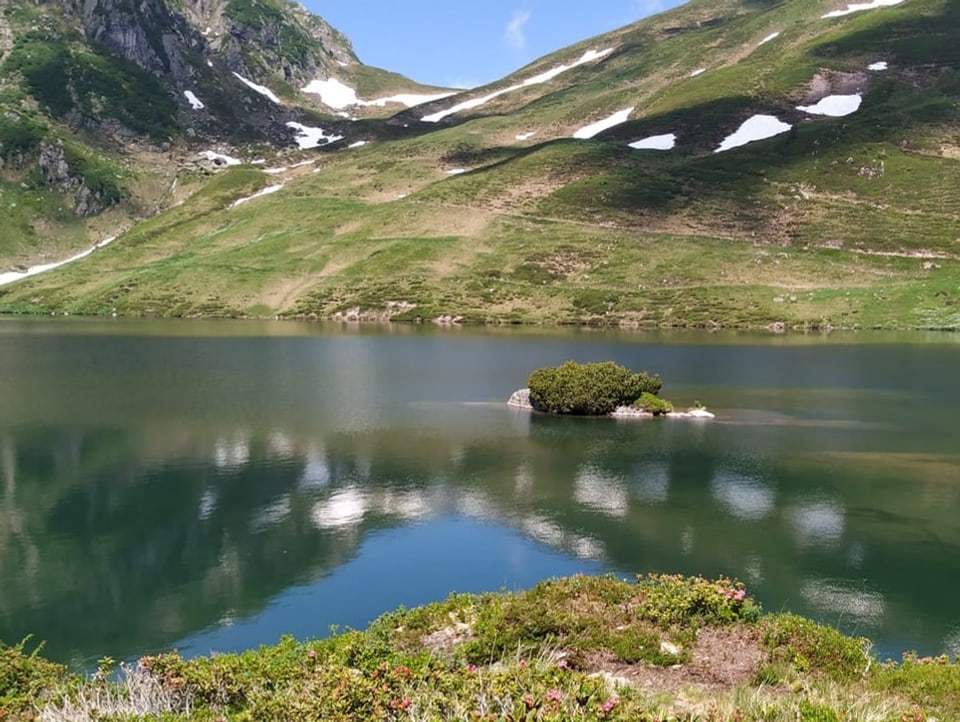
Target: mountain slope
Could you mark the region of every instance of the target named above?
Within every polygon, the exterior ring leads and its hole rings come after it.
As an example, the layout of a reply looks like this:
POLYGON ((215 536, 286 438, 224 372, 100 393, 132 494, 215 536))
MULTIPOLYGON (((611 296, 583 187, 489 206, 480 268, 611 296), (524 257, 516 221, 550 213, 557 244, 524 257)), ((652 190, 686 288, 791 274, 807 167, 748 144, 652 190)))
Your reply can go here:
POLYGON ((346 38, 319 18, 284 0, 143 0, 135 4, 119 0, 96 0, 47 3, 12 0, 0 12, 0 178, 6 212, 13 222, 0 231, 0 260, 14 268, 62 256, 85 247, 178 200, 169 188, 184 171, 207 170, 218 158, 197 159, 196 152, 216 149, 221 161, 236 148, 268 156, 303 143, 293 123, 334 133, 341 117, 300 88, 313 80, 338 74, 365 79, 367 84, 404 92, 431 90, 396 75, 360 64, 346 38))
POLYGON ((960 310, 954 305, 960 277, 960 74, 960 9, 945 0, 917 0, 856 12, 833 0, 696 0, 678 9, 560 51, 491 86, 400 112, 384 120, 345 121, 338 129, 346 139, 312 154, 308 165, 271 175, 253 168, 231 170, 177 208, 138 226, 112 246, 77 265, 0 290, 0 307, 15 311, 185 315, 292 315, 608 323, 672 325, 960 327, 960 310), (757 114, 786 131, 774 137, 718 153, 722 143, 757 114), (841 117, 818 114, 822 102, 841 113, 841 117), (636 142, 670 150, 634 149, 636 142), (234 204, 266 189, 270 194, 234 204))

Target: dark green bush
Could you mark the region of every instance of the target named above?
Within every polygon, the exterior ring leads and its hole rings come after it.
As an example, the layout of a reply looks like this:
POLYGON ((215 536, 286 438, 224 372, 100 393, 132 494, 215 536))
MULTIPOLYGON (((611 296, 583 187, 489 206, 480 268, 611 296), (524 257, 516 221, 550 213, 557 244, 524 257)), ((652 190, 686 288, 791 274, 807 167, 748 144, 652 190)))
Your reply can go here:
POLYGON ((658 376, 650 376, 645 372, 635 373, 610 361, 584 364, 568 361, 560 366, 538 369, 531 374, 528 382, 531 403, 537 410, 561 414, 584 415, 605 415, 622 405, 629 405, 646 393, 657 394, 663 384, 658 376))

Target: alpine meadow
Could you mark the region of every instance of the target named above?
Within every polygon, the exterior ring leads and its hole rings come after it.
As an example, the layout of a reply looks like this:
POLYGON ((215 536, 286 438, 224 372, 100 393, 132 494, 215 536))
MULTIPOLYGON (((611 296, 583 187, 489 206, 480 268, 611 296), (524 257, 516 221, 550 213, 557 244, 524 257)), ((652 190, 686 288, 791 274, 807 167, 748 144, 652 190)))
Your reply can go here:
POLYGON ((701 0, 559 51, 492 85, 455 94, 360 64, 344 36, 301 8, 274 0, 197 3, 150 0, 134 13, 118 2, 38 4, 15 0, 3 10, 0 135, 5 223, 0 233, 0 262, 9 280, 37 265, 62 261, 116 236, 118 240, 61 269, 0 287, 0 310, 9 313, 66 313, 91 315, 336 318, 648 326, 949 329, 958 327, 958 214, 960 8, 945 0, 845 4, 820 0, 701 0))

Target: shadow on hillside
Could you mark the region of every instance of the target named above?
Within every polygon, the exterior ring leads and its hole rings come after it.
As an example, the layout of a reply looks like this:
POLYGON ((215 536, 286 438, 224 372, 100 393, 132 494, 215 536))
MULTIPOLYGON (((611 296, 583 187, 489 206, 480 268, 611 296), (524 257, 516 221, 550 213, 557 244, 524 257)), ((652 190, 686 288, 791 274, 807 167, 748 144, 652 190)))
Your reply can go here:
POLYGON ((849 58, 857 60, 869 55, 888 60, 897 65, 912 66, 916 69, 945 68, 957 68, 960 63, 960 4, 943 0, 941 13, 933 14, 921 14, 921 10, 909 6, 883 11, 890 14, 891 19, 858 32, 852 33, 834 41, 825 42, 814 47, 811 54, 817 58, 849 58))
POLYGON ((911 69, 870 75, 861 110, 845 118, 813 117, 799 111, 785 98, 769 100, 737 95, 618 125, 590 141, 556 140, 523 149, 498 148, 489 153, 490 158, 509 155, 478 170, 474 175, 503 171, 506 179, 526 180, 536 173, 567 174, 569 183, 545 199, 540 209, 544 214, 585 218, 635 217, 639 223, 649 216, 720 204, 739 229, 765 230, 772 211, 757 205, 757 196, 773 171, 808 165, 815 156, 829 161, 862 156, 865 146, 882 143, 908 149, 919 130, 960 124, 953 97, 958 75, 941 71, 956 65, 960 52, 960 5, 944 5, 942 14, 892 18, 841 40, 816 46, 812 52, 818 57, 848 58, 859 64, 865 57, 890 58, 899 64, 907 57, 911 69), (713 151, 750 116, 760 113, 771 114, 794 126, 790 132, 719 154, 713 151), (677 135, 677 148, 669 153, 632 150, 625 145, 644 137, 672 133, 677 135))

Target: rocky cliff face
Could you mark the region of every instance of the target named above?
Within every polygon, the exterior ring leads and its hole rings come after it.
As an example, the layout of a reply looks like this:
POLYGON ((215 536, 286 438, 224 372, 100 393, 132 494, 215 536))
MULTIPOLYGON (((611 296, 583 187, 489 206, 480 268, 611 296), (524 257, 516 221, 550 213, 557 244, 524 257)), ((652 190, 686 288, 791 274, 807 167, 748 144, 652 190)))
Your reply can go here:
POLYGON ((79 17, 87 39, 134 63, 146 71, 169 78, 179 85, 189 84, 197 76, 192 67, 201 59, 219 59, 230 70, 260 82, 277 79, 293 84, 303 84, 316 77, 328 74, 336 63, 358 62, 348 41, 332 27, 300 6, 283 0, 170 0, 75 0, 73 7, 79 17))
POLYGON ((148 72, 166 76, 179 83, 189 81, 190 65, 185 56, 191 51, 199 50, 200 43, 182 16, 171 12, 163 0, 84 0, 75 4, 86 38, 90 41, 108 49, 112 53, 131 61, 148 72))

